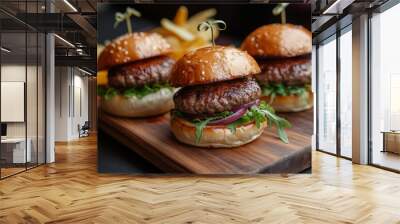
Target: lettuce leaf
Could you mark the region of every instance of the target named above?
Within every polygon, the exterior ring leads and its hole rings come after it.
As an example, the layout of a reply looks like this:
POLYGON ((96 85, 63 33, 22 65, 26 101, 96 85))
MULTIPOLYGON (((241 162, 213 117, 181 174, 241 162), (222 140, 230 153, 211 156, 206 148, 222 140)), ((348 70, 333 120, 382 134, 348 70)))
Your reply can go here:
POLYGON ((109 100, 110 99, 118 94, 117 90, 111 87, 106 88, 101 86, 98 86, 97 88, 97 92, 98 96, 104 97, 105 100, 109 100))
POLYGON ((272 94, 284 96, 293 95, 302 95, 306 93, 310 88, 310 86, 309 85, 299 86, 285 86, 285 85, 281 83, 279 84, 275 84, 261 85, 261 87, 263 95, 268 96, 272 95, 272 94))
POLYGON ((286 128, 290 128, 291 124, 286 120, 276 115, 274 109, 263 100, 258 106, 254 106, 250 108, 246 114, 239 119, 232 123, 227 126, 233 133, 236 131, 236 127, 243 125, 251 121, 255 121, 257 128, 260 128, 261 123, 267 120, 269 127, 276 126, 278 133, 279 138, 285 143, 289 143, 288 137, 284 129, 286 128))
POLYGON ((140 99, 146 96, 147 95, 157 92, 164 88, 166 88, 170 90, 171 92, 173 89, 173 87, 168 84, 155 84, 151 85, 145 85, 142 87, 136 88, 132 88, 126 89, 123 91, 123 95, 128 98, 135 96, 136 97, 140 99))
POLYGON ((234 112, 227 111, 216 114, 215 116, 209 117, 203 120, 197 119, 193 120, 192 122, 195 126, 196 130, 195 134, 196 140, 196 144, 200 142, 203 132, 204 127, 210 122, 216 120, 222 119, 231 115, 234 112))
POLYGON ((281 83, 279 84, 275 84, 261 85, 262 94, 265 96, 270 96, 270 102, 268 103, 272 103, 275 97, 278 96, 286 96, 295 95, 299 96, 303 98, 303 100, 307 100, 307 93, 310 89, 311 88, 309 84, 302 86, 285 86, 285 85, 281 83))
MULTIPOLYGON (((268 121, 269 127, 273 126, 273 125, 277 127, 279 137, 283 142, 287 143, 289 142, 288 137, 284 129, 286 128, 290 128, 291 124, 286 120, 276 115, 274 109, 263 100, 258 106, 254 106, 248 109, 248 110, 241 118, 226 126, 233 133, 235 133, 238 126, 246 124, 254 121, 258 129, 264 121, 268 121)), ((228 116, 234 112, 223 112, 214 116, 203 119, 196 119, 192 120, 185 118, 184 114, 180 112, 175 110, 173 114, 188 120, 193 123, 196 129, 195 135, 196 139, 196 143, 200 142, 203 132, 204 127, 210 122, 214 120, 221 119, 228 116)))
POLYGON ((117 90, 112 87, 106 87, 98 86, 97 91, 98 95, 105 98, 107 101, 118 94, 120 94, 127 98, 136 97, 140 99, 141 99, 147 95, 157 92, 164 88, 168 89, 173 92, 173 87, 168 84, 153 84, 151 85, 147 85, 140 87, 132 88, 128 88, 120 90, 117 90))

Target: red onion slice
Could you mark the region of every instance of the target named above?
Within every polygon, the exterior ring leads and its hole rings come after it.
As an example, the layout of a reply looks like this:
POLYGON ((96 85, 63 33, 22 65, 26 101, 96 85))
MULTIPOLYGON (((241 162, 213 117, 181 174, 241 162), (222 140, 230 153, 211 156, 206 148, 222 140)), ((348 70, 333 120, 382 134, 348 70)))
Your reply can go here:
POLYGON ((258 99, 254 101, 240 106, 239 108, 235 109, 233 114, 227 117, 217 120, 209 122, 207 125, 226 125, 231 123, 241 118, 247 111, 247 109, 255 105, 258 105, 260 101, 258 99))
POLYGON ((249 108, 255 105, 258 105, 260 102, 260 100, 258 99, 254 101, 249 103, 245 104, 242 105, 235 110, 232 111, 235 111, 242 108, 249 108))
POLYGON ((242 108, 238 110, 231 115, 227 117, 217 120, 209 122, 207 125, 226 125, 231 123, 237 120, 243 116, 247 111, 247 108, 242 108))

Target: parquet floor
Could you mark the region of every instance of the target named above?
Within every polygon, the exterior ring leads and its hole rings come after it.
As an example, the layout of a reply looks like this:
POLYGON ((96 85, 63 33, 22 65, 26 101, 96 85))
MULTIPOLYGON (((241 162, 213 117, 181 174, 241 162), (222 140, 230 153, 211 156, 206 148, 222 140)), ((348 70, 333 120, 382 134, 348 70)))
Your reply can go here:
POLYGON ((127 175, 101 175, 96 173, 96 139, 92 137, 74 143, 57 145, 57 163, 43 166, 19 175, 0 181, 0 223, 153 223, 330 223, 400 223, 400 175, 375 168, 366 166, 352 165, 349 161, 313 151, 313 174, 282 176, 278 175, 257 177, 225 178, 166 177, 162 178, 148 177, 135 177, 127 175))

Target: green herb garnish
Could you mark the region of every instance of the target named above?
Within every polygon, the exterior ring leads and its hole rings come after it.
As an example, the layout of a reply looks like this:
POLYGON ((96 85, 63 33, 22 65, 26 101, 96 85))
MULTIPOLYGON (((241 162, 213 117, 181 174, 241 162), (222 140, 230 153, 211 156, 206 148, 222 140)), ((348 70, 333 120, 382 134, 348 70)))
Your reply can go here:
POLYGON ((125 21, 127 26, 128 33, 132 33, 132 27, 131 20, 131 16, 141 17, 141 13, 133 8, 127 7, 125 13, 117 12, 115 15, 115 19, 114 28, 116 28, 121 22, 125 21))
POLYGON ((146 85, 141 87, 124 89, 125 90, 117 90, 111 87, 104 87, 98 86, 97 91, 98 89, 98 95, 102 97, 106 100, 108 100, 115 96, 119 93, 125 97, 127 98, 136 97, 139 99, 141 99, 146 96, 153 93, 160 91, 160 90, 165 88, 171 90, 169 91, 173 91, 173 87, 172 87, 168 84, 154 84, 152 85, 146 85))
POLYGON ((147 95, 157 92, 164 88, 166 88, 172 91, 173 87, 172 87, 168 84, 154 84, 152 85, 145 85, 142 87, 125 89, 123 92, 123 96, 128 97, 126 98, 136 97, 140 99, 141 99, 147 95))
POLYGON ((285 86, 285 85, 281 83, 279 84, 275 84, 261 85, 262 93, 265 96, 270 96, 270 102, 268 103, 272 103, 275 97, 278 96, 285 96, 296 95, 300 96, 304 99, 302 100, 307 100, 307 94, 310 89, 310 85, 298 86, 285 86))
MULTIPOLYGON (((283 142, 288 143, 288 137, 284 129, 291 127, 291 124, 286 120, 276 115, 274 109, 262 100, 258 106, 254 106, 248 109, 248 110, 241 118, 226 126, 233 133, 235 133, 238 126, 246 124, 252 122, 256 123, 257 128, 261 128, 261 124, 266 121, 268 121, 269 127, 274 126, 277 128, 279 137, 283 142)), ((204 127, 210 122, 216 120, 222 119, 234 113, 232 112, 223 112, 211 117, 204 119, 188 120, 193 123, 196 129, 195 135, 196 139, 196 143, 200 142, 203 132, 204 127)), ((185 118, 184 114, 178 111, 174 111, 174 115, 185 118)))
POLYGON ((255 121, 257 128, 260 128, 261 123, 267 120, 270 127, 274 125, 277 128, 279 137, 283 142, 288 143, 288 138, 284 128, 290 128, 291 124, 286 120, 276 115, 274 109, 263 100, 258 106, 254 106, 250 108, 246 114, 239 119, 232 123, 227 126, 234 134, 237 126, 243 125, 252 121, 255 121))
POLYGON ((199 24, 197 28, 198 31, 205 31, 209 30, 211 31, 211 35, 212 45, 215 46, 214 33, 214 29, 223 30, 225 30, 227 26, 225 22, 222 20, 208 20, 199 24), (221 25, 222 25, 222 27, 218 26, 221 25))
MULTIPOLYGON (((227 111, 216 114, 212 117, 209 117, 204 120, 196 119, 191 122, 195 125, 196 130, 195 134, 196 140, 196 144, 200 142, 202 135, 204 127, 210 122, 216 120, 222 119, 231 115, 234 112, 227 111)), ((182 116, 182 113, 179 114, 182 116)))
POLYGON ((204 120, 196 120, 194 123, 196 131, 195 130, 196 144, 198 144, 200 142, 203 132, 204 127, 208 124, 206 123, 208 123, 214 119, 212 118, 208 118, 204 120))
POLYGON ((263 85, 261 86, 263 95, 268 96, 269 96, 272 94, 284 96, 295 95, 302 95, 307 92, 310 88, 310 86, 309 85, 299 86, 285 86, 285 85, 281 83, 279 84, 275 84, 263 85))
POLYGON ((108 100, 117 95, 118 94, 117 90, 111 87, 105 88, 107 87, 103 87, 99 86, 97 88, 97 94, 102 97, 104 97, 104 99, 108 100))
POLYGON ((275 7, 275 9, 274 7, 272 12, 274 16, 280 15, 281 17, 281 23, 284 24, 286 23, 286 7, 290 4, 288 3, 281 3, 279 4, 275 7))

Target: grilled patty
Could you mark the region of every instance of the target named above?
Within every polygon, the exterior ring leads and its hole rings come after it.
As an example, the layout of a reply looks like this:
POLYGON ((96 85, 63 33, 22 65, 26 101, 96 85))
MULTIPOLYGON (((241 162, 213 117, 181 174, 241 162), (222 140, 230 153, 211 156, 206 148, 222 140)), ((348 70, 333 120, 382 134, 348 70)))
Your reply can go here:
POLYGON ((304 57, 297 58, 280 59, 266 60, 258 60, 261 69, 261 73, 255 76, 257 80, 261 85, 272 84, 279 84, 281 83, 288 86, 292 86, 310 84, 311 82, 311 59, 304 57))
POLYGON ((252 102, 260 97, 261 91, 257 82, 253 79, 239 79, 215 83, 206 85, 190 86, 180 89, 174 96, 174 100, 176 109, 187 114, 198 115, 210 115, 226 111, 230 111, 241 106, 241 105, 252 102))
POLYGON ((167 56, 157 56, 159 57, 150 58, 137 61, 127 64, 115 67, 110 70, 108 80, 110 86, 117 88, 126 88, 139 87, 143 86, 147 84, 164 83, 168 82, 170 75, 171 70, 175 62, 175 60, 167 56))

